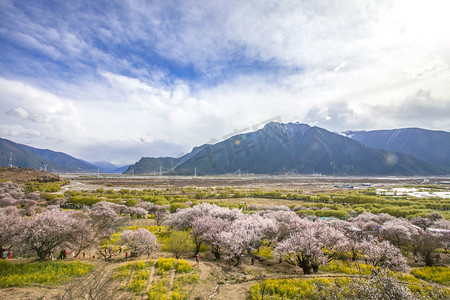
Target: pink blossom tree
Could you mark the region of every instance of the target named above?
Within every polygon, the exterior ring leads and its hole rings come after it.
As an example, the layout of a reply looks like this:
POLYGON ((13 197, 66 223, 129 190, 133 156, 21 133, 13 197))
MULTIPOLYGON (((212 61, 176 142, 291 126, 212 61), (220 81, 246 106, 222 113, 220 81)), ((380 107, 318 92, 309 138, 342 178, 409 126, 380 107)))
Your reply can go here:
POLYGON ((278 244, 274 252, 280 255, 282 259, 286 260, 288 263, 302 268, 305 274, 310 274, 311 270, 318 271, 319 266, 333 260, 338 258, 343 252, 347 250, 348 240, 343 232, 326 224, 328 223, 317 221, 318 222, 303 221, 302 227, 298 229, 286 239, 278 244))
POLYGON ((230 210, 230 209, 207 203, 202 203, 190 208, 183 209, 171 215, 169 219, 165 221, 166 225, 172 228, 175 228, 179 230, 186 230, 192 227, 192 223, 196 218, 208 215, 210 216, 217 217, 224 219, 234 220, 243 214, 239 210, 235 209, 230 210))
POLYGON ((225 258, 228 260, 233 261, 239 266, 241 259, 245 252, 249 254, 260 247, 264 238, 269 236, 273 236, 276 226, 273 220, 262 217, 258 215, 245 215, 233 221, 226 231, 221 232, 218 237, 221 243, 221 247, 226 255, 225 258))
POLYGON ((149 255, 158 248, 159 245, 156 238, 154 234, 147 229, 143 228, 140 228, 134 231, 130 230, 126 230, 122 232, 120 236, 120 240, 130 249, 132 256, 140 256, 141 254, 145 254, 149 255))
POLYGON ((132 216, 139 218, 147 218, 148 212, 144 208, 138 207, 128 207, 127 209, 127 213, 132 216))
POLYGON ((413 235, 412 238, 413 251, 415 258, 416 256, 420 257, 423 262, 425 262, 426 266, 432 266, 438 261, 435 251, 436 249, 447 246, 449 242, 450 238, 450 233, 439 233, 427 232, 423 232, 413 235))
POLYGON ((412 236, 417 233, 417 229, 413 227, 411 223, 408 220, 399 218, 397 219, 385 222, 380 230, 380 236, 387 240, 400 249, 405 253, 411 252, 412 248, 412 236))
POLYGON ((1 226, 0 235, 0 255, 2 255, 4 251, 9 250, 13 248, 19 248, 21 241, 21 235, 24 229, 25 223, 20 214, 18 209, 13 206, 8 206, 10 207, 0 208, 0 222, 1 226))
POLYGON ((377 226, 383 225, 385 222, 395 220, 396 218, 387 214, 383 213, 379 214, 375 214, 368 212, 363 212, 363 213, 354 218, 350 218, 349 220, 353 225, 354 226, 363 230, 364 231, 375 231, 377 226))
POLYGON ((396 271, 402 271, 404 272, 408 270, 407 260, 404 258, 399 249, 394 246, 388 241, 378 241, 374 238, 370 238, 361 243, 360 248, 364 254, 367 261, 375 267, 387 268, 396 271))
POLYGON ((308 228, 301 232, 294 233, 289 237, 278 244, 274 251, 274 253, 279 255, 287 262, 292 265, 302 268, 304 274, 311 274, 312 267, 327 263, 327 259, 322 249, 320 242, 315 235, 314 229, 308 228))
MULTIPOLYGON (((230 209, 207 203, 202 203, 190 208, 183 209, 171 215, 171 216, 163 223, 171 228, 183 231, 192 228, 193 221, 199 218, 205 216, 210 216, 214 217, 228 220, 232 221, 243 215, 239 210, 235 209, 230 210, 230 209)), ((196 235, 194 235, 194 241, 196 245, 196 254, 199 251, 202 241, 198 239, 196 235)))
POLYGON ((437 222, 436 221, 444 219, 444 217, 439 213, 435 211, 432 212, 426 215, 426 219, 427 218, 433 222, 437 222))
POLYGON ((450 221, 444 219, 440 219, 440 220, 433 222, 435 223, 431 226, 434 228, 436 228, 450 230, 450 221))
POLYGON ((303 222, 299 216, 295 213, 291 211, 272 211, 264 214, 264 218, 265 217, 272 220, 275 222, 276 229, 273 236, 271 236, 270 241, 276 242, 280 242, 286 238, 294 231, 303 227, 303 222))
POLYGON ((59 247, 68 246, 68 243, 72 240, 77 223, 77 220, 73 218, 67 213, 59 209, 49 209, 34 217, 27 225, 24 231, 24 240, 27 244, 30 250, 35 251, 37 255, 40 259, 44 259, 48 257, 52 251, 59 247))
POLYGON ((147 202, 141 202, 136 205, 136 206, 144 209, 150 214, 154 216, 157 226, 161 226, 161 225, 170 215, 170 213, 166 206, 162 206, 154 204, 147 202))
POLYGON ((433 221, 427 218, 424 218, 419 216, 419 217, 412 218, 410 222, 414 225, 419 227, 425 230, 433 224, 433 221))
POLYGON ((96 230, 94 229, 94 225, 92 220, 88 213, 89 212, 70 212, 72 218, 73 218, 77 221, 75 224, 72 237, 69 242, 69 246, 74 252, 76 258, 83 251, 95 246, 99 243, 101 236, 98 235, 96 230))
POLYGON ((92 207, 90 217, 91 215, 93 227, 99 236, 104 237, 108 236, 112 232, 111 230, 114 225, 118 219, 118 215, 114 209, 113 203, 103 201, 95 204, 92 207))
POLYGON ((231 225, 231 220, 210 216, 202 216, 193 220, 191 233, 196 241, 204 242, 209 245, 211 249, 211 253, 213 253, 216 259, 220 259, 221 252, 221 248, 222 244, 220 238, 220 234, 228 229, 231 225))
POLYGON ((9 195, 3 195, 2 199, 1 197, 0 200, 0 207, 16 206, 15 205, 17 204, 17 200, 16 200, 9 195))

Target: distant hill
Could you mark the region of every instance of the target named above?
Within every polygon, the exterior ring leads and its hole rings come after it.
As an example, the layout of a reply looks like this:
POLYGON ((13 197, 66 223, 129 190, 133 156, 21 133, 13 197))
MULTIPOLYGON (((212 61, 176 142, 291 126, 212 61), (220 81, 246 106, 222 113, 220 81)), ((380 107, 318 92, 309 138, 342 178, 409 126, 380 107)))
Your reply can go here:
POLYGON ((108 172, 104 172, 107 173, 112 173, 121 174, 125 172, 130 166, 131 165, 124 165, 126 166, 119 167, 108 172))
POLYGON ((9 141, 10 140, 0 138, 0 166, 8 166, 10 163, 9 158, 12 154, 12 164, 17 167, 34 169, 38 170, 42 169, 46 169, 49 171, 74 172, 96 172, 98 167, 83 161, 61 152, 56 152, 46 149, 39 149, 9 141))
POLYGON ((406 128, 402 129, 365 131, 348 131, 343 133, 348 137, 375 148, 400 152, 412 155, 425 161, 440 167, 450 173, 450 132, 428 130, 416 128, 406 128))
POLYGON ((52 173, 42 171, 34 170, 36 169, 18 168, 0 167, 0 180, 11 181, 17 183, 21 183, 31 181, 49 182, 56 181, 60 181, 60 177, 52 173))
POLYGON ((194 148, 192 152, 180 158, 143 158, 135 164, 129 167, 125 173, 132 174, 159 173, 160 167, 163 174, 193 175, 195 171, 198 175, 233 173, 237 172, 263 174, 283 174, 287 172, 302 174, 351 175, 399 175, 403 176, 422 175, 441 175, 445 171, 433 165, 410 155, 382 150, 373 148, 354 140, 318 127, 295 123, 284 124, 272 122, 266 125, 263 129, 253 132, 237 135, 213 145, 207 144, 194 148))
POLYGON ((122 173, 128 169, 129 165, 124 166, 120 166, 113 164, 109 162, 101 161, 96 161, 92 163, 92 164, 99 168, 101 173, 122 173))
POLYGON ((170 170, 177 166, 177 159, 169 157, 158 158, 142 157, 137 163, 128 167, 124 174, 159 174, 160 171, 166 173, 170 170))
POLYGON ((20 145, 24 148, 47 159, 53 163, 59 166, 70 169, 70 170, 88 172, 97 172, 98 167, 94 165, 73 157, 67 154, 46 149, 40 149, 24 145, 20 145))

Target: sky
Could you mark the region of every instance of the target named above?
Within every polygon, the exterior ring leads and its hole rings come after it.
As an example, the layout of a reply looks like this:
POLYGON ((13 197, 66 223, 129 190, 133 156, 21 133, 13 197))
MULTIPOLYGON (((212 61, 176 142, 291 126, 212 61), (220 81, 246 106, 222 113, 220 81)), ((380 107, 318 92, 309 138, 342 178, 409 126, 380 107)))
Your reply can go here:
POLYGON ((144 156, 180 156, 196 146, 221 140, 237 132, 260 128, 269 121, 306 123, 333 131, 389 129, 411 127, 450 131, 450 0, 325 0, 169 1, 101 1, 18 1, 0 0, 0 137, 35 147, 60 151, 88 161, 107 161, 117 164, 134 163, 144 156))

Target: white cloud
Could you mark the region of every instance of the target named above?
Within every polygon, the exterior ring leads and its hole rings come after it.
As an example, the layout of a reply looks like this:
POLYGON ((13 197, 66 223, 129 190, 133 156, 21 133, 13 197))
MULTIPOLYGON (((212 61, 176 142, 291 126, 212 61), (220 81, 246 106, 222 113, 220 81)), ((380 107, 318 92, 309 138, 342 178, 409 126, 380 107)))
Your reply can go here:
POLYGON ((448 118, 450 98, 450 30, 450 20, 446 15, 450 4, 443 0, 422 0, 316 1, 210 1, 157 2, 150 5, 144 1, 91 4, 108 7, 101 14, 77 10, 76 5, 64 4, 63 8, 74 12, 63 17, 51 11, 42 10, 42 19, 36 20, 5 3, 2 10, 11 12, 13 23, 0 27, 1 32, 23 48, 32 49, 66 67, 76 79, 66 78, 66 73, 58 74, 50 83, 36 73, 14 79, 0 78, 0 115, 5 116, 0 122, 3 131, 20 137, 29 129, 41 133, 40 145, 62 147, 101 161, 101 154, 94 151, 97 146, 111 149, 106 156, 116 160, 115 155, 137 159, 136 155, 175 155, 214 138, 219 140, 236 129, 247 128, 264 120, 279 117, 284 121, 309 122, 332 130, 365 129, 410 126, 450 130, 448 118), (52 20, 52 26, 42 20, 52 20))
POLYGON ((16 117, 23 119, 27 119, 29 116, 29 115, 28 111, 27 111, 21 107, 17 107, 15 108, 5 112, 6 115, 8 115, 16 117))
POLYGON ((18 137, 31 138, 33 139, 41 136, 41 134, 39 131, 32 129, 22 127, 24 126, 18 125, 10 125, 0 124, 0 132, 4 135, 10 137, 18 137))
POLYGON ((36 123, 47 123, 45 114, 42 113, 30 115, 30 113, 26 110, 21 107, 17 107, 15 108, 5 112, 6 115, 17 117, 21 119, 28 120, 29 120, 36 123))

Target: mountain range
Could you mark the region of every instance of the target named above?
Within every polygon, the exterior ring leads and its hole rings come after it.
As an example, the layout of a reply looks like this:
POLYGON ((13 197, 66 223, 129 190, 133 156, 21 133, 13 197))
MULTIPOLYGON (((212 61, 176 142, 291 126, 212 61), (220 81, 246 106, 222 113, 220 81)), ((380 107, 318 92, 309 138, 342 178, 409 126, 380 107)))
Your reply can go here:
POLYGON ((46 149, 40 149, 17 143, 11 141, 6 139, 0 138, 0 166, 8 166, 11 164, 15 166, 25 168, 46 170, 54 172, 82 172, 91 173, 100 171, 103 173, 121 173, 129 167, 127 166, 119 168, 119 167, 109 163, 97 162, 94 164, 71 156, 67 154, 46 149))
POLYGON ((435 131, 416 128, 405 128, 403 129, 364 131, 349 131, 342 133, 346 136, 372 147, 385 150, 405 153, 414 156, 439 167, 450 173, 450 133, 443 131, 435 131))
POLYGON ((367 131, 347 131, 340 134, 321 128, 298 123, 284 123, 270 122, 258 131, 236 135, 215 144, 207 144, 196 147, 189 153, 179 158, 169 157, 143 157, 132 166, 119 167, 107 162, 89 162, 75 158, 65 153, 31 147, 0 138, 0 166, 9 166, 11 153, 13 165, 26 168, 39 169, 45 168, 49 171, 70 172, 95 172, 99 170, 104 173, 184 175, 208 175, 232 173, 275 174, 293 173, 298 174, 317 174, 343 176, 394 176, 439 175, 450 174, 450 132, 413 128, 367 131))
MULTIPOLYGON (((191 175, 195 174, 200 175, 234 173, 277 174, 284 174, 288 172, 299 174, 318 174, 342 176, 348 175, 359 176, 371 176, 375 175, 394 176, 433 175, 444 175, 446 171, 434 164, 406 153, 395 152, 369 146, 355 139, 317 127, 312 127, 306 124, 292 123, 285 124, 272 122, 257 131, 237 135, 216 144, 206 144, 195 148, 189 153, 179 158, 168 157, 162 158, 143 157, 140 161, 128 168, 125 174, 144 174, 191 175)), ((348 134, 356 137, 356 133, 348 134)))

